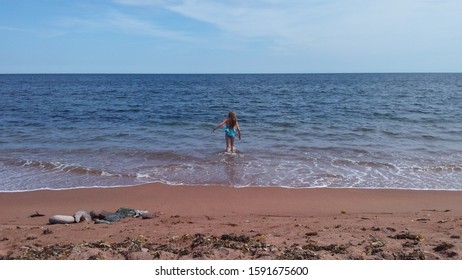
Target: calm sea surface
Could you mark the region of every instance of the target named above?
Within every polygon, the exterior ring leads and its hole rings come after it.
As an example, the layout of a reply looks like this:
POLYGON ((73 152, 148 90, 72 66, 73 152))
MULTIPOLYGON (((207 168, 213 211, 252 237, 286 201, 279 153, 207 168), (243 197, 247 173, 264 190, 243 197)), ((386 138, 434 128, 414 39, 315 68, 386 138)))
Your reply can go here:
POLYGON ((160 182, 174 184, 221 184, 235 187, 262 186, 300 187, 304 188, 331 187, 462 190, 462 74, 291 74, 237 75, 0 75, 0 191, 14 191, 131 185, 149 182, 160 182), (224 132, 220 130, 212 134, 211 129, 224 119, 229 110, 236 110, 242 132, 242 141, 237 141, 237 155, 225 154, 224 132))

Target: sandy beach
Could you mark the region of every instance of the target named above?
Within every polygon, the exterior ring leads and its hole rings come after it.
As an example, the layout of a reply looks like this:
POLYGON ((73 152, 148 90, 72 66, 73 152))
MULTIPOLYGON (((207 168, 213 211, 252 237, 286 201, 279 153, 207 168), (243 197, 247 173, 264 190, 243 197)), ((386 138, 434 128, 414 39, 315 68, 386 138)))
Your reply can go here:
POLYGON ((433 259, 462 259, 462 192, 452 191, 375 190, 357 189, 289 189, 270 187, 253 187, 237 189, 223 186, 173 186, 157 184, 149 184, 140 186, 112 188, 79 189, 55 191, 49 190, 0 194, 0 259, 219 259, 433 259), (77 210, 114 211, 121 207, 147 210, 154 216, 150 219, 128 217, 111 224, 97 224, 89 222, 49 225, 49 217, 59 214, 72 216, 77 210))

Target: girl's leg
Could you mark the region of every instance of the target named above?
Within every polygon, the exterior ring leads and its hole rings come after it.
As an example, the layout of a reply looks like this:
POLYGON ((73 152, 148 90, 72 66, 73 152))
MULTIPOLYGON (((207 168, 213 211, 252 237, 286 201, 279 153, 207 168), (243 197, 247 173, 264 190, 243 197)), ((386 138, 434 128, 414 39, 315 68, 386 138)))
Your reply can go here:
POLYGON ((231 142, 230 137, 225 136, 226 142, 226 152, 229 152, 230 150, 231 142))
POLYGON ((235 152, 234 141, 234 137, 230 137, 230 141, 231 151, 233 154, 235 152))

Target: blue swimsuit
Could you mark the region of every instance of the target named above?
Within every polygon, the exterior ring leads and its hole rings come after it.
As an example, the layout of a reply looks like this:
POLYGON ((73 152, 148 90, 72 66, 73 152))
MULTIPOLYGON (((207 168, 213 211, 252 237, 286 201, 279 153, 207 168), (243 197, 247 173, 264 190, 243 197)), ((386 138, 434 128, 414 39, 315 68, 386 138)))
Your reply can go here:
POLYGON ((225 135, 228 137, 235 137, 235 135, 237 131, 237 127, 231 128, 227 126, 225 126, 225 135))

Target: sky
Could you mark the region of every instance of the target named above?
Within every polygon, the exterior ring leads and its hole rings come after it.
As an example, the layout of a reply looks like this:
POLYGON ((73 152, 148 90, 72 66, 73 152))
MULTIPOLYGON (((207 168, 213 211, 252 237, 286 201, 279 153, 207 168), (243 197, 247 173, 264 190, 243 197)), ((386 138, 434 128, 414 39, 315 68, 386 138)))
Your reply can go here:
POLYGON ((208 0, 0 0, 0 73, 338 73, 415 72, 462 72, 462 1, 456 0, 208 0))

